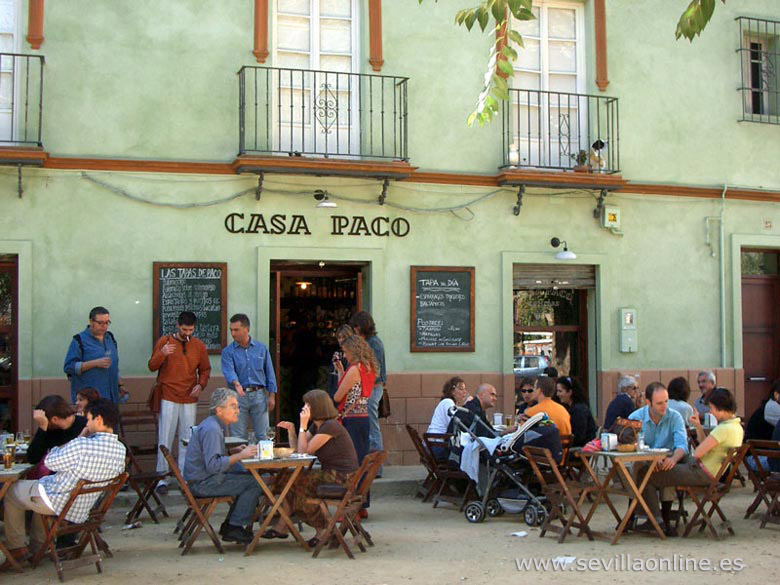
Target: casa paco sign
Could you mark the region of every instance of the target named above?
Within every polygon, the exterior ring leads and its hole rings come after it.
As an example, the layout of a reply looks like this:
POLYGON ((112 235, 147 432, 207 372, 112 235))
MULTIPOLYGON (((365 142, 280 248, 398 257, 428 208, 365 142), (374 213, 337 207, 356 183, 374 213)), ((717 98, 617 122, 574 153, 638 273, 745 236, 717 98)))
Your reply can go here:
MULTIPOLYGON (((289 215, 285 214, 275 214, 268 216, 256 213, 247 214, 241 213, 230 213, 225 217, 224 224, 226 230, 233 234, 296 235, 312 235, 305 216, 298 214, 289 215)), ((385 216, 380 216, 369 218, 362 216, 332 215, 331 220, 331 229, 330 234, 336 236, 348 236, 405 237, 410 233, 410 225, 407 219, 401 217, 392 219, 385 216)))

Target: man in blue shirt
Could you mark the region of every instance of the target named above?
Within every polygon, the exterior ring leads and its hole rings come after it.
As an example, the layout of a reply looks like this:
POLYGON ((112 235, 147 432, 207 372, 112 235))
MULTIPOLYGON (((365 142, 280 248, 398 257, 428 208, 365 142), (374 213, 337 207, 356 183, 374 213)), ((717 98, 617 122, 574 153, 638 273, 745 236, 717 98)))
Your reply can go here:
POLYGON ((251 474, 239 462, 257 455, 257 444, 246 445, 238 452, 227 456, 225 449, 225 429, 238 420, 239 412, 236 392, 227 388, 218 388, 212 394, 210 401, 211 414, 194 429, 186 452, 183 475, 194 496, 199 497, 234 496, 235 500, 220 530, 222 540, 246 544, 253 540, 251 525, 261 492, 260 486, 251 474))
MULTIPOLYGON (((641 421, 645 444, 648 448, 672 450, 672 454, 666 457, 657 464, 657 471, 668 471, 680 462, 688 454, 688 439, 685 424, 678 412, 668 408, 668 393, 666 387, 660 382, 653 382, 648 385, 645 390, 646 405, 630 414, 629 419, 641 421)), ((677 536, 676 532, 671 525, 670 518, 671 507, 675 492, 673 488, 663 490, 662 497, 662 518, 666 529, 666 536, 677 536)), ((632 473, 635 483, 639 484, 648 468, 649 463, 637 463, 633 466, 632 473)), ((649 522, 636 528, 642 530, 654 530, 649 522)), ((648 485, 647 489, 657 489, 648 485)))
POLYGON ((604 420, 604 430, 609 431, 613 426, 617 418, 627 418, 636 408, 639 389, 636 380, 633 376, 626 375, 621 377, 618 382, 618 395, 609 403, 604 420))
POLYGON ((82 388, 93 387, 97 389, 101 397, 117 403, 122 395, 126 395, 119 371, 119 360, 116 340, 108 329, 111 323, 109 311, 101 305, 90 310, 88 326, 81 332, 73 336, 64 361, 64 370, 71 383, 71 399, 75 404, 77 392, 82 388))
POLYGON ((248 437, 248 420, 251 416, 253 430, 258 440, 265 438, 269 422, 268 412, 274 409, 277 388, 275 375, 269 350, 265 344, 251 338, 249 318, 244 314, 235 314, 230 319, 230 333, 235 341, 224 348, 221 355, 221 367, 228 386, 237 392, 240 411, 237 422, 230 425, 231 435, 244 438, 248 437))

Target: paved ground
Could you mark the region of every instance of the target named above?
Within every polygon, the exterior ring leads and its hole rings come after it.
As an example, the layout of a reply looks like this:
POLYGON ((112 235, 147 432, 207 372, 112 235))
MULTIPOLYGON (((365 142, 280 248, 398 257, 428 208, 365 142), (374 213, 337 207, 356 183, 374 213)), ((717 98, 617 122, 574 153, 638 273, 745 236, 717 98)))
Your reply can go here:
MULTIPOLYGON (((664 541, 640 535, 628 535, 617 546, 570 537, 562 546, 551 537, 539 538, 538 528, 527 528, 515 514, 487 520, 479 525, 469 524, 462 514, 451 508, 434 508, 408 496, 412 478, 420 476, 418 468, 388 468, 386 479, 377 484, 367 525, 377 545, 351 562, 340 551, 325 551, 316 560, 288 541, 263 542, 250 558, 236 545, 230 545, 222 558, 203 537, 190 555, 180 557, 172 531, 175 522, 172 518, 159 525, 144 521, 141 528, 121 531, 122 517, 130 501, 124 496, 111 513, 103 534, 116 555, 104 563, 104 574, 99 576, 91 566, 77 569, 65 578, 70 582, 89 584, 166 583, 213 584, 219 581, 227 583, 278 583, 359 584, 374 585, 404 583, 437 584, 490 583, 632 583, 666 583, 692 577, 711 583, 777 583, 777 553, 780 536, 780 527, 758 530, 758 520, 742 520, 742 514, 752 497, 751 489, 739 488, 727 497, 724 508, 738 535, 720 542, 704 536, 664 541), (687 559, 706 559, 718 564, 723 558, 744 563, 743 570, 707 572, 690 569, 671 576, 670 571, 641 571, 615 570, 615 564, 649 563, 650 568, 663 557, 679 565, 687 559), (517 563, 527 559, 550 559, 565 556, 577 557, 576 563, 613 563, 610 569, 579 571, 573 563, 567 571, 518 571, 517 563), (529 532, 525 538, 510 535, 519 529, 529 532)), ((58 582, 55 571, 48 562, 21 575, 0 574, 0 579, 20 585, 58 582)), ((166 497, 174 519, 183 511, 181 495, 173 492, 166 497)), ((603 530, 614 524, 601 510, 592 525, 603 530)), ((304 537, 313 536, 312 529, 305 527, 304 537)), ((212 523, 218 527, 221 515, 212 523)))

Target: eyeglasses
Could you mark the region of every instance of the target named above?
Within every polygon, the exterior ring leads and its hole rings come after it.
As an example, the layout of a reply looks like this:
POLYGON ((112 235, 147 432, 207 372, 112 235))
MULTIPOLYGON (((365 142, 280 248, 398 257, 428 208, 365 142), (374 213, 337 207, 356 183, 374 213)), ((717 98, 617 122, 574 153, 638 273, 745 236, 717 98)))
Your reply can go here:
POLYGON ((95 319, 92 319, 93 322, 99 325, 104 326, 110 326, 111 324, 111 320, 99 321, 95 319))
POLYGON ((529 393, 533 393, 534 391, 534 389, 530 388, 532 389, 521 389, 520 392, 524 394, 529 393))

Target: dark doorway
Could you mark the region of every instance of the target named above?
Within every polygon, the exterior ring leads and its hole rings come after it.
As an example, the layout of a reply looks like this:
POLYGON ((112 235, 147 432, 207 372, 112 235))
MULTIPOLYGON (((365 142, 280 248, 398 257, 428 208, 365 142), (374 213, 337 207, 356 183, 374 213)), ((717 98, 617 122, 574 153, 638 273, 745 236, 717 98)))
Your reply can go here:
POLYGON ((778 352, 780 352, 780 312, 777 307, 780 296, 780 277, 778 267, 778 253, 773 251, 743 250, 741 255, 742 277, 742 312, 743 364, 745 383, 744 415, 749 418, 767 396, 772 382, 778 375, 778 352))
POLYGON ((17 415, 18 411, 18 296, 18 264, 16 256, 6 256, 0 255, 0 430, 14 432, 18 431, 17 415))
POLYGON ((362 264, 300 263, 288 261, 271 263, 271 304, 272 312, 270 338, 279 391, 275 420, 296 420, 301 407, 303 394, 311 388, 326 388, 333 352, 339 350, 335 332, 343 324, 347 323, 352 315, 362 309, 362 264))

